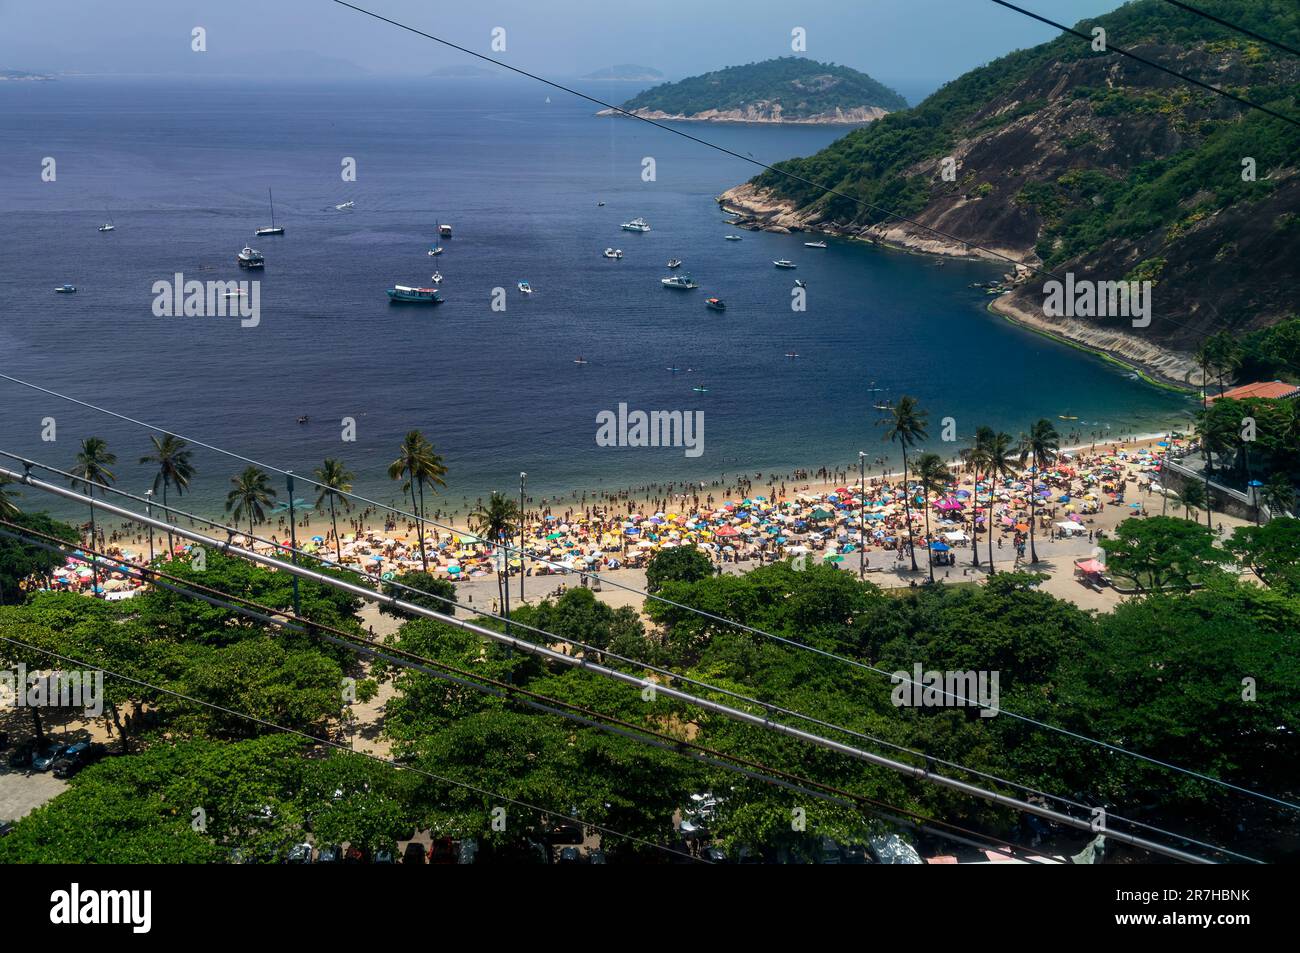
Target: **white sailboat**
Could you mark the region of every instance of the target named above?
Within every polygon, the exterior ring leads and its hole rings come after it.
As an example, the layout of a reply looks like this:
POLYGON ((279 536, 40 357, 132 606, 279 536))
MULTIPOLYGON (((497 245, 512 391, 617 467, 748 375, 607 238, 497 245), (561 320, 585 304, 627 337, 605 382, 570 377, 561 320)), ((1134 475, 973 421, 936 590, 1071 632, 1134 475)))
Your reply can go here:
POLYGON ((275 220, 273 198, 270 190, 268 187, 268 198, 270 203, 271 219, 272 225, 256 228, 255 235, 259 237, 263 236, 280 235, 284 235, 284 226, 275 226, 275 220))

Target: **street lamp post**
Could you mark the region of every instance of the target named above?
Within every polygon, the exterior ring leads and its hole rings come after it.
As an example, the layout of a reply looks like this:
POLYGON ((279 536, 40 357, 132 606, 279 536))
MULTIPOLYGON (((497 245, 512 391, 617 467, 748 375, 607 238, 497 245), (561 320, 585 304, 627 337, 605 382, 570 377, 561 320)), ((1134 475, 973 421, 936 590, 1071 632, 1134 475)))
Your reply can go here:
POLYGON ((866 455, 865 451, 859 451, 860 487, 859 512, 859 576, 860 580, 864 579, 865 571, 865 481, 866 455))
POLYGON ((519 487, 520 550, 521 573, 519 599, 520 603, 524 603, 524 579, 526 575, 525 534, 525 522, 524 509, 526 472, 521 471, 519 475, 519 487))
MULTIPOLYGON (((149 562, 152 567, 155 558, 154 543, 154 536, 152 522, 149 525, 149 562)), ((145 493, 146 499, 146 511, 148 516, 152 517, 151 506, 153 495, 153 488, 148 488, 145 493)))

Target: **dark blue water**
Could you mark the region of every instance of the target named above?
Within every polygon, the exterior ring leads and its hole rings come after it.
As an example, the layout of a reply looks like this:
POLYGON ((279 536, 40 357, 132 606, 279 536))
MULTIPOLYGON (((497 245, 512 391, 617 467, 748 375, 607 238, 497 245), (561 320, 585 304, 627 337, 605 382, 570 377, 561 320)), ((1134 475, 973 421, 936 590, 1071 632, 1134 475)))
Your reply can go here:
MULTIPOLYGON (((1104 362, 1010 325, 985 311, 986 296, 970 286, 1003 270, 989 264, 946 262, 834 240, 824 252, 802 247, 803 237, 750 233, 733 243, 713 197, 754 174, 747 164, 637 122, 593 118, 594 107, 538 86, 489 82, 293 87, 67 81, 0 85, 0 223, 8 252, 0 269, 0 368, 9 373, 300 472, 339 455, 358 473, 357 490, 391 498, 395 489, 383 473, 407 429, 422 428, 450 465, 448 502, 515 487, 523 469, 535 494, 856 462, 858 449, 883 453, 873 401, 913 393, 929 411, 936 439, 941 417, 953 416, 962 435, 985 423, 1017 434, 1037 416, 1077 415, 1081 432, 1157 430, 1190 405, 1104 362), (200 280, 242 278, 233 256, 268 219, 267 187, 288 234, 253 241, 267 256, 258 328, 243 328, 232 318, 159 318, 152 315, 153 283, 179 272, 200 280), (705 453, 691 460, 680 450, 597 447, 595 416, 624 402, 639 409, 704 410, 705 453), (433 310, 390 306, 383 291, 393 283, 425 284, 436 267, 447 302, 433 310), (667 258, 680 256, 702 289, 678 293, 659 286, 667 258), (425 255, 440 220, 456 229, 441 259, 425 255), (790 310, 794 276, 809 283, 807 313, 790 310), (652 222, 649 234, 624 233, 617 226, 636 215, 652 222), (338 420, 357 419, 357 442, 341 443, 338 420), (57 182, 39 180, 44 156, 57 159, 57 182), (341 181, 340 160, 356 158, 358 181, 341 181), (507 311, 490 310, 494 287, 506 288, 507 311), (642 158, 656 160, 657 182, 642 181, 642 158), (726 299, 725 315, 705 310, 709 294, 726 299), (75 297, 51 293, 63 281, 79 286, 75 297), (118 230, 99 234, 107 205, 118 230), (622 247, 623 261, 602 259, 605 246, 622 247), (773 269, 774 258, 794 259, 796 272, 773 269), (537 290, 529 299, 515 289, 524 278, 537 290)), ((0 381, 0 446, 67 466, 87 433, 104 436, 119 456, 119 486, 142 492, 152 477, 134 462, 148 447, 142 431, 0 381), (57 442, 39 440, 45 416, 57 418, 57 442)), ((812 152, 841 135, 843 129, 682 125, 686 130, 766 162, 812 152)), ((200 451, 195 501, 211 510, 240 464, 200 451)))

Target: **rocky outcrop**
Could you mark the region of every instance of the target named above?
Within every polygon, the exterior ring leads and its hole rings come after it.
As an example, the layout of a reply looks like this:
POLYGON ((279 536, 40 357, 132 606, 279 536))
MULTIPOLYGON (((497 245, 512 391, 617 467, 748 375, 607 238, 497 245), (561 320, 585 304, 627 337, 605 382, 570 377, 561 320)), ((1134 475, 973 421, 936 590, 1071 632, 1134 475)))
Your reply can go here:
POLYGON ((793 124, 828 124, 859 125, 871 122, 888 114, 886 110, 876 107, 838 108, 832 112, 796 117, 785 115, 781 104, 777 102, 753 103, 744 109, 710 110, 689 115, 671 114, 656 109, 642 108, 625 111, 606 109, 597 112, 597 116, 626 116, 628 112, 637 117, 659 121, 682 121, 793 124))

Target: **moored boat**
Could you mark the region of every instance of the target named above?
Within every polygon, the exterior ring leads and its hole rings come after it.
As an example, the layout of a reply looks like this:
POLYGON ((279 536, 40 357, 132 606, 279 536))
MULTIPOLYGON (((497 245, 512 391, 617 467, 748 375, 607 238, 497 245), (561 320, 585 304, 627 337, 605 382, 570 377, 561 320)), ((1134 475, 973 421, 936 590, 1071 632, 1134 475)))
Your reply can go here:
POLYGON ((643 217, 638 217, 628 222, 622 223, 620 227, 624 230, 644 233, 652 229, 643 217))
POLYGON ((284 235, 284 227, 275 225, 275 220, 273 200, 270 189, 268 187, 268 199, 270 203, 271 219, 271 225, 257 228, 255 232, 256 236, 284 235))
POLYGON ((386 291, 391 303, 410 303, 435 305, 443 302, 440 292, 435 288, 395 285, 386 291))
POLYGON ((76 287, 71 284, 64 284, 54 289, 56 293, 68 294, 76 292, 76 287))
POLYGON ((518 284, 518 289, 525 294, 531 294, 533 290, 529 282, 527 281, 520 281, 518 284))
POLYGON ((452 226, 448 224, 440 224, 438 227, 439 236, 443 238, 448 238, 452 237, 452 226))
POLYGON ((428 251, 428 255, 431 257, 441 255, 445 249, 440 245, 435 246, 431 246, 428 251))
POLYGON ((603 253, 603 257, 611 259, 620 259, 623 257, 623 253, 621 249, 610 248, 608 246, 603 253))
POLYGON ((714 297, 706 299, 706 306, 711 309, 717 311, 726 311, 726 304, 721 299, 714 297))
POLYGON ((667 268, 673 269, 681 266, 682 262, 681 259, 673 258, 667 261, 667 268))
POLYGON ((698 288, 698 286, 689 275, 663 277, 660 283, 669 288, 687 290, 698 288))
POLYGON ((743 237, 735 234, 729 234, 724 236, 724 239, 730 241, 741 241, 743 237))
POLYGON ((805 242, 804 247, 824 249, 828 247, 826 241, 813 241, 811 242, 805 242))
POLYGON ((249 246, 245 246, 237 255, 237 262, 241 268, 252 269, 258 269, 263 268, 265 263, 264 257, 261 252, 254 249, 249 246))
POLYGON ((793 262, 787 259, 781 259, 772 261, 775 267, 785 269, 793 269, 797 267, 793 262))

